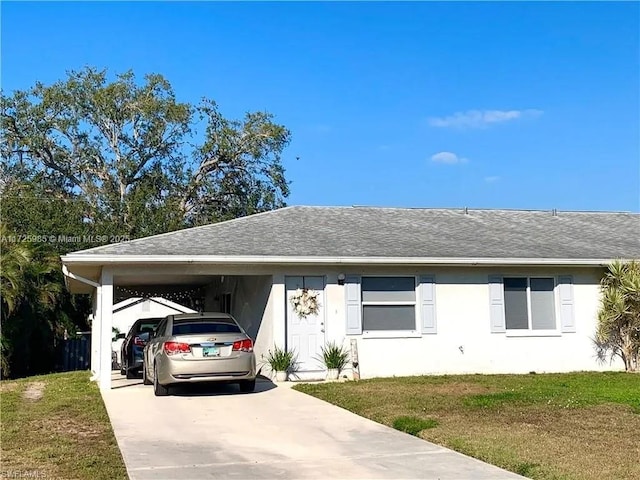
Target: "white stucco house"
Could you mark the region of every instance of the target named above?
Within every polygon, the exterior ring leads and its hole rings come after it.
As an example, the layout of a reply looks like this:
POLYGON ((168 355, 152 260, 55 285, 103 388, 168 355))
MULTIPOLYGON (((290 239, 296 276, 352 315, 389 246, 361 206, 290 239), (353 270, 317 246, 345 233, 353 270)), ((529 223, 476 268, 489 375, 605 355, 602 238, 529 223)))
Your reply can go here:
POLYGON ((293 207, 218 223, 72 253, 61 258, 71 292, 92 294, 95 314, 94 344, 98 360, 93 367, 102 388, 110 388, 110 359, 114 290, 198 292, 205 311, 225 310, 233 314, 254 339, 258 358, 274 345, 296 350, 300 378, 324 377, 324 371, 317 358, 321 345, 334 340, 357 352, 356 372, 361 378, 429 374, 557 372, 585 370, 622 369, 622 364, 598 363, 592 343, 599 302, 599 282, 607 264, 614 259, 640 258, 640 215, 636 213, 348 207, 293 207), (320 310, 303 319, 293 312, 289 298, 299 286, 319 292, 320 310))
MULTIPOLYGON (((161 297, 130 297, 113 305, 112 321, 112 325, 120 333, 127 334, 131 327, 138 319, 151 318, 163 318, 168 315, 186 313, 195 313, 195 310, 161 297)), ((120 339, 112 342, 112 349, 116 354, 116 362, 121 365, 121 356, 120 346, 124 340, 120 339)), ((98 362, 99 360, 99 345, 97 341, 92 344, 92 354, 91 358, 98 362)), ((95 334, 97 335, 98 324, 93 325, 96 330, 95 334)), ((96 364, 92 364, 92 369, 97 368, 96 364)))

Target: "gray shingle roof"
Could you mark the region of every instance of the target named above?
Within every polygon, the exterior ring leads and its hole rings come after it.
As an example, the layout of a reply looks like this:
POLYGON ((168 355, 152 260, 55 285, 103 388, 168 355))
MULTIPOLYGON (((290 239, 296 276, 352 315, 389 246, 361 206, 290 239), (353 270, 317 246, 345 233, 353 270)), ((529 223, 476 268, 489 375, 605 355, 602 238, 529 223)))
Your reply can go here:
POLYGON ((566 212, 501 210, 449 209, 419 209, 356 207, 311 207, 295 206, 220 223, 203 226, 77 252, 71 255, 164 255, 338 257, 471 258, 585 259, 640 258, 640 213, 566 212))

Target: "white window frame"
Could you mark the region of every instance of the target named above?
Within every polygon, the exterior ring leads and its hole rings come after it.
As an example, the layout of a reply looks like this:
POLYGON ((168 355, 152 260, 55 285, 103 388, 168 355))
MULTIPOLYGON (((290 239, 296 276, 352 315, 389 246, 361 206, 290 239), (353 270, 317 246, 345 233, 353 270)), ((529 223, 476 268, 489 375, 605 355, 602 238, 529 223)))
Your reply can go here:
POLYGON ((527 282, 526 294, 527 304, 527 316, 528 324, 527 329, 508 329, 506 310, 506 296, 503 305, 505 313, 504 321, 506 336, 511 337, 524 337, 547 336, 561 336, 560 322, 561 323, 559 307, 558 282, 557 276, 547 275, 524 275, 513 274, 513 275, 503 275, 503 297, 505 293, 504 285, 505 279, 526 278, 527 282), (531 289, 530 287, 531 279, 552 279, 554 283, 553 292, 553 297, 555 324, 555 329, 545 329, 533 330, 532 325, 531 300, 531 289))
POLYGON ((419 326, 420 315, 419 312, 420 299, 419 294, 419 278, 415 275, 391 274, 378 275, 376 274, 361 275, 361 290, 360 303, 362 323, 362 334, 364 338, 417 338, 422 336, 419 326), (414 306, 414 330, 366 330, 364 319, 364 306, 377 306, 375 305, 384 306, 414 306), (363 301, 364 291, 362 280, 366 278, 413 278, 414 282, 414 290, 415 296, 413 301, 363 301))

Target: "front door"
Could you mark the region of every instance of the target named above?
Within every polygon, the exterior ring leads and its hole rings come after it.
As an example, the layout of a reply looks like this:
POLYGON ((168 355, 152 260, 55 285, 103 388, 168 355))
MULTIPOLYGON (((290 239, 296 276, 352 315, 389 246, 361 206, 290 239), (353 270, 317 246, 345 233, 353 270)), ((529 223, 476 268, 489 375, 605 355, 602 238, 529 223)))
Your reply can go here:
POLYGON ((303 372, 323 371, 324 367, 319 359, 320 349, 324 344, 324 306, 325 301, 324 294, 324 276, 289 276, 285 278, 287 313, 287 346, 289 350, 293 350, 297 355, 297 370, 303 372), (306 288, 318 293, 319 308, 317 313, 302 318, 295 312, 290 299, 298 288, 306 288))

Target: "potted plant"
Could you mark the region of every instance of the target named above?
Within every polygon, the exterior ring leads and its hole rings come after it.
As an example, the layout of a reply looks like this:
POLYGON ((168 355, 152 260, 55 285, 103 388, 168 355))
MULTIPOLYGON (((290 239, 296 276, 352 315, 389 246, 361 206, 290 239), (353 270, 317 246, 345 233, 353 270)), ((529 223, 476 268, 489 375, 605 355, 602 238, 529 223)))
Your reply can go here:
POLYGON ((327 379, 332 380, 338 379, 340 373, 348 363, 349 359, 349 352, 344 347, 333 342, 330 342, 321 348, 321 359, 327 370, 327 379))
POLYGON ((265 360, 273 372, 275 372, 276 381, 281 382, 286 381, 288 373, 294 368, 296 357, 294 352, 285 350, 275 346, 273 351, 269 350, 265 360))

